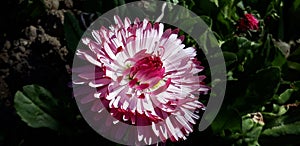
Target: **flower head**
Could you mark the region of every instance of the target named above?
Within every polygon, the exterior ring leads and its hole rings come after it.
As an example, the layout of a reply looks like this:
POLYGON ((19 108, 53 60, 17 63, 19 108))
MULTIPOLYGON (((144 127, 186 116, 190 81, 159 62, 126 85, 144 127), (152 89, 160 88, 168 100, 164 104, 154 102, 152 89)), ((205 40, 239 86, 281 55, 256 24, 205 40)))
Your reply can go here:
POLYGON ((244 17, 243 17, 239 19, 237 28, 241 31, 254 30, 258 30, 259 28, 259 21, 251 14, 244 14, 244 17))
POLYGON ((204 75, 198 75, 204 68, 200 66, 200 62, 196 59, 196 50, 192 47, 186 47, 182 42, 184 38, 183 36, 178 37, 178 29, 173 30, 169 29, 164 31, 164 25, 161 23, 152 23, 145 19, 141 22, 137 17, 133 23, 126 17, 124 23, 117 15, 114 18, 116 24, 108 28, 102 27, 98 30, 92 31, 93 39, 89 38, 83 38, 83 43, 88 46, 90 50, 78 50, 77 55, 91 63, 94 68, 94 72, 90 73, 83 69, 81 69, 78 76, 90 87, 96 89, 92 96, 88 96, 81 99, 82 103, 95 101, 91 109, 98 114, 106 110, 114 117, 114 121, 108 121, 114 124, 121 122, 134 126, 150 126, 149 130, 138 130, 137 135, 130 135, 137 138, 138 141, 146 141, 148 145, 156 139, 158 139, 154 142, 164 141, 169 138, 173 141, 187 138, 185 136, 193 131, 192 126, 199 117, 194 111, 205 107, 198 101, 200 94, 205 93, 209 90, 207 86, 203 85, 204 75))

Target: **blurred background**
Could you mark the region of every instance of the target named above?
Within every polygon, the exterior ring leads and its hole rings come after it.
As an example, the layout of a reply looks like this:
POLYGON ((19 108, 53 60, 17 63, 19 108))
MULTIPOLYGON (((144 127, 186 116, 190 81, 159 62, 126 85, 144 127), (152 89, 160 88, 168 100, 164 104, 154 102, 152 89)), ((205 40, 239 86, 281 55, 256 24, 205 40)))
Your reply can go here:
MULTIPOLYGON (((196 125, 193 133, 189 135, 187 140, 173 143, 169 141, 161 145, 168 145, 172 146, 181 145, 269 145, 292 146, 300 145, 300 108, 299 104, 300 88, 300 0, 166 0, 168 2, 186 7, 202 18, 214 33, 223 52, 227 69, 227 85, 225 98, 221 110, 211 126, 204 131, 199 132, 196 125)), ((42 145, 46 146, 61 145, 84 145, 93 146, 105 144, 110 145, 119 145, 103 138, 90 128, 81 116, 78 110, 75 99, 72 95, 71 76, 72 60, 78 43, 83 33, 96 18, 116 7, 133 1, 131 0, 114 0, 110 1, 98 0, 1 0, 0 5, 0 18, 1 22, 0 33, 0 146, 33 146, 42 145)), ((148 8, 154 7, 151 0, 138 1, 142 7, 148 8)), ((188 37, 184 42, 189 46, 197 45, 192 39, 188 37)), ((184 25, 188 25, 193 22, 187 20, 184 25)), ((211 81, 207 81, 207 85, 213 85, 211 81)), ((204 103, 209 99, 201 99, 204 103)), ((209 72, 205 73, 209 76, 209 72)))

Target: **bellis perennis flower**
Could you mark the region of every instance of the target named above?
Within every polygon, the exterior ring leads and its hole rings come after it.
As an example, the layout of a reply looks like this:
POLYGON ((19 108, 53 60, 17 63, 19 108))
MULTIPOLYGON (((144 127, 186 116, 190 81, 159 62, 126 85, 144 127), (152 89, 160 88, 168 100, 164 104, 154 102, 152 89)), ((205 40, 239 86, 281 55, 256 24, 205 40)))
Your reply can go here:
POLYGON ((259 28, 259 21, 251 14, 244 14, 244 17, 243 17, 239 19, 237 28, 242 31, 253 30, 258 30, 259 28))
MULTIPOLYGON (((93 38, 83 38, 83 43, 88 46, 90 50, 78 50, 76 54, 91 63, 94 68, 95 72, 86 72, 82 70, 79 76, 89 87, 96 89, 92 97, 98 101, 101 101, 102 105, 95 104, 90 108, 99 113, 103 110, 107 110, 115 119, 113 123, 120 122, 135 126, 151 126, 151 129, 138 131, 136 135, 130 136, 138 136, 140 141, 150 141, 158 137, 158 141, 164 141, 169 138, 173 141, 177 141, 181 139, 186 139, 186 135, 193 131, 192 126, 199 117, 194 110, 204 109, 204 105, 198 101, 200 94, 206 94, 209 89, 203 83, 204 75, 197 75, 204 69, 196 58, 196 50, 192 47, 186 47, 182 43, 184 36, 178 36, 179 29, 172 30, 168 29, 164 31, 164 25, 161 23, 152 23, 145 19, 141 22, 137 17, 132 23, 127 17, 123 22, 117 15, 114 18, 116 24, 108 28, 102 27, 98 30, 91 31, 93 38)), ((89 96, 82 99, 82 102, 92 101, 89 96)))

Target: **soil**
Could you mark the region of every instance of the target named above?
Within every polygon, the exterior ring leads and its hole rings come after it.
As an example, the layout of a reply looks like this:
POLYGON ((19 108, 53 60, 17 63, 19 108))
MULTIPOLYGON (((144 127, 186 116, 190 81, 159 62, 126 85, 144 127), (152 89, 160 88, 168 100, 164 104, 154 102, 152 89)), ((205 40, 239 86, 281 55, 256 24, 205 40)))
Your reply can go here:
MULTIPOLYGON (((88 126, 82 118, 77 108, 75 100, 72 95, 71 80, 71 69, 74 52, 70 51, 66 40, 64 28, 65 14, 67 12, 73 15, 78 21, 83 32, 93 20, 98 16, 93 12, 87 12, 83 7, 91 8, 90 1, 82 0, 43 0, 39 1, 23 0, 5 0, 0 2, 0 18, 2 24, 0 28, 0 129, 0 145, 55 145, 59 144, 74 145, 99 145, 110 142, 100 136, 88 126), (22 89, 24 85, 36 84, 45 88, 51 92, 54 98, 58 98, 62 104, 64 109, 69 110, 61 112, 70 113, 69 115, 62 115, 60 121, 73 128, 69 134, 62 134, 46 128, 33 128, 24 123, 16 113, 14 106, 14 96, 17 91, 22 89)), ((104 8, 109 9, 114 6, 104 8)))
POLYGON ((9 1, 2 1, 0 10, 1 22, 5 22, 0 29, 0 117, 4 117, 0 124, 0 137, 5 137, 5 139, 0 139, 0 146, 3 143, 7 145, 19 145, 23 138, 24 126, 19 127, 25 123, 20 122, 19 115, 17 115, 13 106, 14 95, 16 91, 21 90, 24 85, 37 84, 44 87, 58 97, 65 96, 72 99, 72 89, 70 88, 71 76, 72 54, 70 54, 66 46, 66 41, 64 35, 64 29, 63 25, 64 21, 64 12, 69 11, 73 12, 73 0, 45 0, 44 3, 34 3, 34 5, 30 5, 29 1, 15 0, 9 1), (36 14, 32 14, 30 10, 32 8, 36 14), (27 4, 30 8, 26 8, 27 4))
MULTIPOLYGON (((68 52, 63 34, 63 23, 64 17, 63 12, 66 10, 62 9, 58 10, 58 4, 65 1, 51 0, 49 1, 45 1, 46 13, 37 19, 24 21, 24 23, 19 23, 17 28, 8 28, 1 33, 1 41, 0 60, 0 76, 3 83, 8 85, 5 91, 10 96, 2 97, 2 101, 8 98, 11 102, 12 95, 24 85, 35 83, 41 83, 45 80, 48 80, 53 77, 52 72, 56 70, 53 68, 59 68, 59 73, 65 76, 70 76, 70 56, 68 59, 68 52)), ((19 5, 10 4, 13 6, 18 7, 19 5)), ((72 1, 69 0, 65 2, 71 3, 72 1)), ((68 6, 72 6, 69 3, 68 6)), ((44 85, 46 86, 44 81, 44 85)))

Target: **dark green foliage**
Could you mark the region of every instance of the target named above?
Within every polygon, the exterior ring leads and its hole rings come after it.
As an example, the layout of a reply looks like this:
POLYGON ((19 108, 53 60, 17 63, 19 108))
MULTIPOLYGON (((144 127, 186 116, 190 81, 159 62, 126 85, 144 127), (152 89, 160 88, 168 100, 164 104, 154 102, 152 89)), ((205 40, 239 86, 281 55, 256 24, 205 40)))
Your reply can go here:
POLYGON ((18 91, 16 92, 14 101, 16 110, 17 110, 17 113, 22 119, 25 122, 30 126, 36 128, 46 127, 54 130, 58 130, 59 128, 59 124, 52 115, 56 115, 58 111, 56 111, 58 107, 57 101, 51 94, 51 93, 44 88, 36 85, 29 85, 23 87, 23 91, 18 91))

